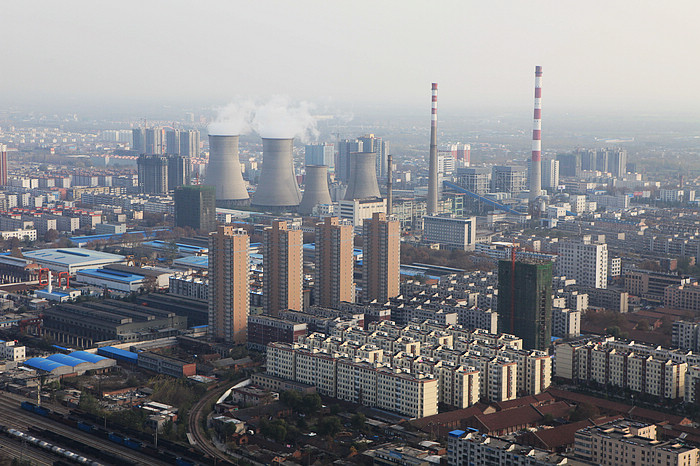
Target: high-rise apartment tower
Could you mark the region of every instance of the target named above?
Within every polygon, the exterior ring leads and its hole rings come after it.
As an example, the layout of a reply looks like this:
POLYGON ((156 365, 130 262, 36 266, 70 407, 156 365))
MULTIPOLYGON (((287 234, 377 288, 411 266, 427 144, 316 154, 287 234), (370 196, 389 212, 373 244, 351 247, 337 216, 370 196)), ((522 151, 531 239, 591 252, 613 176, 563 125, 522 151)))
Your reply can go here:
POLYGON ((271 227, 266 227, 263 231, 263 306, 266 313, 276 316, 280 310, 294 310, 301 311, 303 307, 302 295, 303 279, 303 238, 302 231, 298 229, 289 229, 286 221, 274 221, 271 227))
POLYGON ((400 258, 400 228, 399 221, 393 218, 387 218, 384 212, 375 212, 371 219, 365 219, 363 226, 363 301, 368 302, 375 299, 382 302, 399 294, 400 272, 399 268, 400 258))
POLYGON ((342 222, 336 217, 326 217, 322 223, 317 223, 315 231, 315 261, 316 265, 315 276, 315 296, 316 304, 320 306, 337 309, 341 302, 354 302, 353 261, 354 241, 354 229, 352 224, 342 222))
POLYGON ((247 319, 249 311, 249 261, 248 256, 249 238, 245 230, 235 228, 231 225, 222 225, 214 232, 209 235, 209 263, 208 267, 209 287, 209 312, 208 333, 210 338, 231 343, 242 344, 246 342, 247 334, 247 319))

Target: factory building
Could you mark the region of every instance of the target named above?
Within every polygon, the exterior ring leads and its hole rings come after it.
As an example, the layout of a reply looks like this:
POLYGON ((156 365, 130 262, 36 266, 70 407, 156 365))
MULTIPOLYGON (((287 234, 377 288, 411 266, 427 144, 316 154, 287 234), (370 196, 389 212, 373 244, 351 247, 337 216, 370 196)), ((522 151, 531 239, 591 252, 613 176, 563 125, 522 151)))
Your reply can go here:
POLYGON ((48 268, 54 273, 65 272, 74 275, 77 271, 92 268, 101 268, 107 265, 121 263, 125 261, 123 256, 98 251, 80 248, 63 248, 61 249, 44 249, 33 251, 27 251, 23 253, 24 257, 33 261, 42 267, 48 268))

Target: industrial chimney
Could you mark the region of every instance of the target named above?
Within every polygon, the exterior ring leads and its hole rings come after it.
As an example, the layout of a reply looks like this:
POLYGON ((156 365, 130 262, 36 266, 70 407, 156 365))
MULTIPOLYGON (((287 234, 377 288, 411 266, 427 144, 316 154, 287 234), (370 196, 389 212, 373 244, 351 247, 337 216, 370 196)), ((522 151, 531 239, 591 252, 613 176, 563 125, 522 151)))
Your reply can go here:
POLYGON ((302 214, 311 214, 315 206, 321 204, 331 204, 331 198, 328 185, 328 166, 324 165, 306 165, 305 188, 301 202, 298 208, 298 212, 302 214))
POLYGON ((539 209, 536 200, 541 194, 541 90, 542 66, 536 66, 535 75, 534 121, 533 128, 531 164, 530 181, 530 190, 529 199, 530 209, 532 213, 539 209))
POLYGON ((253 196, 252 205, 262 209, 277 211, 291 210, 296 209, 301 200, 301 195, 294 172, 293 159, 293 139, 283 139, 263 138, 263 163, 256 191, 253 196))
POLYGON ((427 215, 435 215, 438 210, 438 165, 437 142, 437 83, 432 83, 431 125, 430 140, 429 171, 427 205, 427 215))
POLYGON ((249 197, 242 175, 239 159, 239 135, 209 135, 210 152, 206 175, 206 184, 214 186, 216 190, 216 204, 221 207, 230 207, 248 205, 249 197))
POLYGON ((349 200, 379 197, 381 197, 376 175, 376 153, 362 152, 355 152, 351 154, 351 164, 350 179, 345 196, 345 200, 349 200))

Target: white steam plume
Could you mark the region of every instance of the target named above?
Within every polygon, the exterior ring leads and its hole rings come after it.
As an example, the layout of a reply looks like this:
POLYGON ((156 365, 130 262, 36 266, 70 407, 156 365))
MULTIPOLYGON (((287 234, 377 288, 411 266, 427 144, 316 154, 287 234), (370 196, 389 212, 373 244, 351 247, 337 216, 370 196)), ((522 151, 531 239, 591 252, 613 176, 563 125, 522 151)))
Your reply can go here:
POLYGON ((251 126, 262 138, 297 138, 302 142, 307 142, 318 139, 319 133, 316 127, 316 121, 310 112, 312 105, 306 102, 300 102, 297 106, 292 106, 286 97, 275 96, 265 103, 257 107, 251 122, 251 126))
POLYGON ((208 125, 208 133, 212 135, 240 135, 249 133, 251 130, 251 122, 255 107, 255 104, 251 101, 245 101, 238 103, 231 103, 223 107, 217 108, 217 116, 215 120, 208 125))

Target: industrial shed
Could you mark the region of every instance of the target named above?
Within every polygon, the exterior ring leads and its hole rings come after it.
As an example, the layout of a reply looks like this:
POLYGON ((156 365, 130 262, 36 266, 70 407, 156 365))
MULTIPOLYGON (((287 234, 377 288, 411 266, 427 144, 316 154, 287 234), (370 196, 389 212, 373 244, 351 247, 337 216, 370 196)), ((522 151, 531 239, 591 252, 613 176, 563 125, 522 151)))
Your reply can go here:
POLYGON ((95 354, 84 351, 75 351, 71 353, 70 352, 69 356, 75 358, 83 360, 88 362, 92 364, 93 368, 90 370, 96 370, 105 369, 116 366, 116 361, 112 359, 95 354))
POLYGON ((146 278, 145 276, 124 272, 106 269, 84 269, 76 273, 76 281, 101 287, 124 292, 133 292, 144 286, 146 278))
POLYGON ((81 375, 90 370, 93 369, 92 364, 84 360, 76 358, 63 354, 55 354, 45 358, 45 359, 69 366, 73 368, 73 372, 78 373, 76 374, 81 375))
POLYGON ((44 249, 33 251, 27 251, 23 253, 24 257, 33 261, 43 267, 49 268, 53 272, 69 272, 72 276, 76 272, 80 270, 92 268, 100 268, 110 264, 125 262, 122 256, 99 251, 77 248, 62 248, 60 249, 44 249))
POLYGON ((47 372, 53 375, 58 376, 73 374, 74 372, 72 367, 58 362, 39 357, 31 358, 23 362, 25 366, 45 372, 47 372))
POLYGON ((97 349, 98 354, 118 361, 127 362, 136 365, 138 362, 138 354, 130 351, 125 350, 110 346, 106 346, 97 349))

